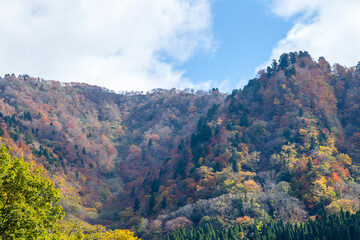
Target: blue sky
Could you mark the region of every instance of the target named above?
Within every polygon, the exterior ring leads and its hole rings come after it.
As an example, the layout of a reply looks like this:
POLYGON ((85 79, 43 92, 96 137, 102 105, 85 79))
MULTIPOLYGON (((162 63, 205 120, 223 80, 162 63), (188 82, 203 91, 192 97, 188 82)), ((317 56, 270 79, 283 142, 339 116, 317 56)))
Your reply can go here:
POLYGON ((235 88, 242 88, 250 78, 256 77, 256 69, 263 68, 274 58, 278 59, 283 52, 306 50, 317 60, 319 56, 323 56, 332 64, 339 63, 348 67, 355 66, 360 59, 360 16, 360 1, 356 0, 339 1, 335 0, 150 0, 91 0, 81 1, 65 0, 57 1, 35 0, 0 0, 0 36, 0 76, 8 73, 25 74, 50 80, 57 80, 63 82, 83 82, 108 88, 119 92, 126 91, 146 91, 156 88, 190 88, 208 90, 214 87, 219 87, 221 91, 230 92, 235 88))
POLYGON ((264 3, 254 0, 243 1, 235 0, 219 0, 214 2, 212 6, 213 18, 213 32, 214 38, 218 46, 215 52, 202 53, 194 57, 181 66, 186 70, 184 76, 190 78, 196 83, 210 80, 214 81, 213 86, 220 87, 223 80, 228 81, 225 87, 225 91, 244 86, 248 80, 256 76, 255 69, 266 61, 269 57, 273 48, 279 40, 283 39, 292 26, 291 20, 287 19, 281 18, 270 12, 264 3))

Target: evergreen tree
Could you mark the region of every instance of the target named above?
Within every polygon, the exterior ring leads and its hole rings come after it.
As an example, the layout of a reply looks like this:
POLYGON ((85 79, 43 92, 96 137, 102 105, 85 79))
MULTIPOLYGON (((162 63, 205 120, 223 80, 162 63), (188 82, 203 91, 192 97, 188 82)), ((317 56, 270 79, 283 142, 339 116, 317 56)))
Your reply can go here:
POLYGON ((303 117, 303 108, 301 106, 299 109, 299 117, 303 117))
POLYGON ((158 191, 160 186, 160 182, 158 178, 156 178, 152 181, 151 186, 151 193, 159 192, 158 191))
POLYGON ((289 55, 286 53, 284 53, 280 56, 279 61, 279 67, 283 68, 281 69, 285 69, 289 66, 290 62, 289 59, 289 55))
POLYGON ((152 194, 149 201, 148 214, 149 215, 151 215, 153 211, 153 209, 156 204, 156 200, 153 194, 152 194))
POLYGON ((153 145, 152 139, 150 138, 148 142, 148 149, 152 147, 153 145))
POLYGON ((249 125, 247 117, 247 115, 242 115, 240 119, 240 126, 248 127, 249 125))
POLYGON ((134 202, 134 204, 133 208, 134 212, 137 212, 140 208, 140 202, 138 198, 136 198, 134 202))
POLYGON ((162 209, 166 209, 167 205, 167 200, 165 196, 164 196, 161 203, 161 207, 162 209))

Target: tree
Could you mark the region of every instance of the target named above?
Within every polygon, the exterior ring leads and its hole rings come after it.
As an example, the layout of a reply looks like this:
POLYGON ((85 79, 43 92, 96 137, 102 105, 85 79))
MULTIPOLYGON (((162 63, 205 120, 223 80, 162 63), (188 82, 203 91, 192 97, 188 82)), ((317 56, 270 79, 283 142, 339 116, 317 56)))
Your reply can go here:
POLYGON ((165 196, 164 195, 161 203, 161 207, 162 209, 166 209, 167 205, 167 200, 165 196))
POLYGON ((283 131, 283 135, 287 142, 291 142, 291 130, 289 128, 285 128, 283 131))
POLYGON ((271 67, 273 71, 277 71, 278 67, 278 64, 276 60, 274 59, 273 58, 271 67))
POLYGON ((60 198, 59 191, 55 189, 53 184, 50 180, 43 176, 41 169, 37 167, 33 167, 29 164, 18 158, 12 158, 9 153, 9 149, 2 145, 0 148, 0 236, 4 239, 34 239, 45 238, 52 233, 56 233, 57 229, 57 222, 64 217, 61 206, 54 205, 60 198))
POLYGON ((240 126, 243 126, 248 127, 249 125, 247 117, 247 115, 242 115, 240 119, 240 126))
POLYGON ((296 54, 294 52, 290 52, 289 55, 290 60, 291 64, 297 63, 296 62, 296 54))
POLYGON ((236 154, 236 150, 234 147, 232 151, 232 156, 230 160, 232 163, 232 168, 234 172, 239 172, 239 167, 236 154))
POLYGON ((118 229, 112 230, 106 230, 106 227, 101 225, 92 225, 85 222, 73 219, 65 220, 61 221, 60 226, 60 231, 61 235, 60 239, 73 240, 86 239, 84 240, 92 239, 115 240, 138 240, 140 238, 134 237, 134 233, 127 230, 122 230, 118 229))
POLYGON ((154 193, 159 191, 160 184, 160 180, 157 178, 156 178, 152 181, 151 186, 151 193, 154 193))
POLYGON ((136 198, 134 204, 133 208, 135 213, 136 212, 140 209, 140 203, 138 198, 136 198))
POLYGON ((279 65, 282 69, 286 69, 289 65, 290 63, 289 59, 289 55, 286 53, 284 53, 280 56, 279 61, 279 65))
POLYGON ((148 142, 148 148, 151 148, 153 145, 152 139, 150 138, 148 142))
POLYGON ((86 155, 86 151, 85 147, 83 147, 82 152, 83 155, 86 155))
POLYGON ((136 240, 140 238, 138 238, 133 236, 134 234, 135 233, 128 231, 130 230, 124 230, 116 229, 114 230, 110 230, 106 231, 102 237, 102 239, 109 240, 136 240))
POLYGON ((156 205, 156 200, 153 194, 152 194, 149 201, 148 214, 148 215, 152 214, 154 206, 156 205))
POLYGON ((301 106, 299 109, 299 117, 303 117, 303 108, 301 106))

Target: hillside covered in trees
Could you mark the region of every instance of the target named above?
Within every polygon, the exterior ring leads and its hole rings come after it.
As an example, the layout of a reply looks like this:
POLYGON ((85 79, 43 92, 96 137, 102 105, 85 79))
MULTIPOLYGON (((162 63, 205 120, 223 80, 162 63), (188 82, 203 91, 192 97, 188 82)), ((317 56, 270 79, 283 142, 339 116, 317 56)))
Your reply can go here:
MULTIPOLYGON (((0 143, 9 146, 11 154, 43 167, 46 175, 52 179, 62 195, 60 202, 68 215, 83 219, 94 224, 103 224, 113 228, 131 229, 143 239, 177 239, 175 234, 190 234, 176 232, 179 228, 214 229, 221 231, 245 232, 237 226, 270 230, 275 237, 272 222, 302 222, 319 214, 340 214, 341 209, 355 214, 360 208, 360 66, 347 68, 337 64, 331 67, 324 57, 315 62, 307 52, 284 54, 244 87, 229 94, 220 93, 217 89, 206 91, 156 89, 147 93, 137 92, 116 93, 102 88, 80 83, 64 83, 43 80, 25 75, 7 75, 0 79, 0 143)), ((286 227, 277 227, 278 231, 297 231, 286 227)), ((298 228, 307 228, 305 223, 298 228)), ((343 214, 342 219, 351 218, 343 214)))

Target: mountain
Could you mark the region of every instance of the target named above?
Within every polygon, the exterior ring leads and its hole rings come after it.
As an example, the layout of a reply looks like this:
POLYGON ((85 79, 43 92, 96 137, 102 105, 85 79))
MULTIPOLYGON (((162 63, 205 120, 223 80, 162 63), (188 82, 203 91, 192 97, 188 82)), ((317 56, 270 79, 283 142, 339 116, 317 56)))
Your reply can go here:
POLYGON ((201 115, 205 114, 208 107, 223 101, 223 96, 217 93, 211 94, 200 91, 192 94, 189 89, 185 91, 156 89, 146 94, 133 93, 116 94, 106 89, 79 83, 62 83, 33 78, 26 75, 17 77, 8 75, 0 79, 1 113, 1 142, 11 147, 13 155, 23 157, 28 161, 34 161, 43 166, 65 197, 64 204, 69 212, 92 218, 96 216, 103 203, 114 195, 124 195, 129 187, 134 181, 139 182, 141 177, 145 178, 148 172, 154 174, 159 172, 162 162, 172 156, 172 152, 184 136, 189 135, 192 131, 201 115), (146 152, 150 138, 152 143, 151 151, 146 152))
POLYGON ((105 224, 113 228, 133 228, 138 236, 144 239, 163 239, 165 234, 172 232, 181 227, 204 226, 209 223, 222 229, 235 224, 248 224, 256 221, 289 220, 302 222, 325 209, 330 214, 339 213, 341 209, 355 212, 359 210, 360 182, 360 65, 348 69, 336 63, 332 68, 322 56, 316 63, 307 52, 284 53, 278 61, 274 60, 266 70, 262 70, 242 89, 235 90, 230 94, 224 94, 215 89, 206 91, 156 89, 147 93, 137 92, 116 93, 102 88, 80 83, 60 83, 22 75, 17 77, 9 74, 0 79, 0 100, 1 143, 11 147, 11 153, 42 166, 64 196, 61 202, 68 215, 74 215, 93 223, 105 224))

